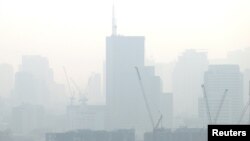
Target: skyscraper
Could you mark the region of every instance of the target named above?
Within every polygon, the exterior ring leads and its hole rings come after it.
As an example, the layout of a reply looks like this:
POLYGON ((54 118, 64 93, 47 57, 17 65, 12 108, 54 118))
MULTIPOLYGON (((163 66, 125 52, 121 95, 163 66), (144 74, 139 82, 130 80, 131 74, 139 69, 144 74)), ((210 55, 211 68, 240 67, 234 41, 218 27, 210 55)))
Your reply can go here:
POLYGON ((200 87, 203 82, 203 75, 204 73, 207 69, 208 63, 207 56, 206 52, 199 52, 195 50, 187 50, 180 56, 179 56, 174 69, 173 74, 173 87, 174 109, 174 113, 175 119, 178 119, 178 122, 176 122, 175 126, 185 126, 189 123, 184 122, 190 119, 198 118, 198 99, 200 95, 201 97, 201 89, 200 87))
MULTIPOLYGON (((217 113, 217 112, 222 101, 222 98, 226 89, 228 89, 228 91, 226 95, 218 117, 216 123, 221 124, 237 124, 238 120, 239 120, 243 105, 243 78, 242 74, 238 65, 210 65, 208 69, 209 70, 205 72, 204 77, 204 85, 206 90, 207 98, 208 103, 212 121, 214 124, 217 113)), ((204 124, 208 123, 207 107, 206 107, 204 102, 205 102, 203 97, 200 102, 200 117, 204 120, 204 124)))
POLYGON ((7 64, 0 64, 0 97, 6 97, 10 96, 11 89, 13 88, 14 74, 14 72, 12 66, 7 64))
POLYGON ((101 75, 98 73, 92 73, 88 80, 87 88, 87 92, 88 104, 103 104, 104 102, 104 98, 102 92, 101 79, 101 75))
MULTIPOLYGON (((135 122, 136 117, 135 116, 136 112, 133 112, 136 107, 138 102, 143 98, 137 96, 141 96, 140 87, 137 78, 135 70, 135 66, 142 67, 144 63, 144 37, 138 36, 120 36, 114 34, 106 38, 106 102, 109 109, 109 114, 110 118, 108 123, 111 128, 125 128, 126 126, 132 128, 135 126, 136 120, 135 122)), ((139 122, 140 118, 138 117, 137 121, 139 122)), ((139 113, 136 114, 140 115, 139 113)))
POLYGON ((22 57, 22 64, 20 66, 20 71, 27 72, 33 75, 35 79, 42 80, 46 82, 44 83, 48 83, 52 81, 53 81, 53 73, 51 68, 50 68, 48 59, 44 57, 36 55, 26 55, 22 57))
POLYGON ((21 64, 18 72, 16 73, 15 78, 14 97, 17 103, 15 104, 25 103, 36 104, 40 104, 44 105, 48 104, 50 93, 50 85, 52 84, 53 78, 53 74, 47 59, 43 57, 34 55, 29 55, 27 56, 23 56, 22 59, 22 64, 21 64))
MULTIPOLYGON (((13 98, 15 102, 15 105, 18 105, 22 103, 36 104, 46 106, 50 106, 50 104, 56 103, 62 99, 63 98, 61 98, 64 93, 64 91, 63 86, 57 84, 54 80, 53 76, 53 72, 49 65, 49 61, 45 57, 33 55, 22 56, 22 64, 20 65, 19 70, 16 74, 15 76, 15 80, 13 98), (60 93, 60 96, 56 94, 60 93)), ((51 106, 54 107, 56 106, 51 106)))
POLYGON ((26 134, 35 130, 44 129, 45 125, 45 114, 44 109, 42 106, 27 104, 22 104, 22 105, 15 107, 13 107, 11 115, 11 129, 15 132, 21 134, 26 134))
POLYGON ((141 74, 142 82, 144 86, 146 94, 149 100, 148 102, 154 118, 156 121, 160 116, 159 112, 160 108, 160 97, 163 93, 162 92, 162 86, 160 78, 161 77, 155 76, 154 67, 146 67, 144 64, 144 42, 145 38, 142 36, 126 36, 118 35, 116 30, 117 28, 115 21, 114 15, 114 11, 113 9, 112 31, 112 35, 106 38, 106 101, 108 110, 107 119, 107 129, 130 128, 135 128, 140 131, 152 129, 148 114, 146 108, 141 89, 138 81, 138 77, 135 68, 137 66, 141 74))

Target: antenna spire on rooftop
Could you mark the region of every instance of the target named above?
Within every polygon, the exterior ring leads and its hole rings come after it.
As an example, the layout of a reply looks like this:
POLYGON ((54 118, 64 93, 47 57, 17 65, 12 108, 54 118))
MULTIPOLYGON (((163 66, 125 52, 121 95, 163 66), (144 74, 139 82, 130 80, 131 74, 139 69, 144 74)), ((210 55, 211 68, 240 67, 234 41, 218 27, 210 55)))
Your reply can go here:
POLYGON ((115 14, 115 5, 113 0, 112 14, 112 35, 115 36, 117 35, 117 28, 115 14))

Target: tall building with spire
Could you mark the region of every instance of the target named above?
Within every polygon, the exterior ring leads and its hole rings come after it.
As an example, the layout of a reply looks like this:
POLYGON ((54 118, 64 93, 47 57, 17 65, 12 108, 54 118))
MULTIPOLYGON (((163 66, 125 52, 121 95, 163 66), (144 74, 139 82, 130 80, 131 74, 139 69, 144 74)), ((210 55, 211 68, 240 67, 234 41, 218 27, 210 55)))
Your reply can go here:
POLYGON ((154 67, 144 66, 144 46, 145 36, 123 36, 117 34, 117 27, 114 15, 115 11, 113 5, 112 31, 112 35, 107 37, 106 38, 106 95, 106 101, 108 110, 107 115, 107 128, 111 130, 114 129, 124 129, 135 128, 138 132, 142 132, 152 130, 152 127, 143 97, 142 91, 139 84, 138 77, 135 68, 137 66, 141 74, 142 82, 144 86, 149 105, 154 121, 158 120, 160 116, 159 111, 161 109, 162 114, 166 114, 166 110, 162 110, 160 106, 162 95, 163 97, 161 82, 160 77, 155 76, 154 67))

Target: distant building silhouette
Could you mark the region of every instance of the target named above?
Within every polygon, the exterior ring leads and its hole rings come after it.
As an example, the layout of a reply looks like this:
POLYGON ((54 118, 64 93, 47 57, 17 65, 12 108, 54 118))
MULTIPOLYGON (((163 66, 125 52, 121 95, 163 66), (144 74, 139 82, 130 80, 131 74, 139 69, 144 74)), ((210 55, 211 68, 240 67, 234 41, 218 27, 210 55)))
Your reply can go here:
POLYGON ((249 89, 250 85, 249 87, 250 75, 250 69, 247 69, 241 72, 243 72, 243 81, 244 79, 243 83, 244 81, 243 85, 245 85, 243 87, 244 91, 243 89, 244 94, 243 99, 245 104, 246 103, 249 101, 249 95, 250 87, 249 89))
POLYGON ((10 102, 9 98, 11 97, 11 92, 13 88, 14 78, 14 72, 12 66, 8 64, 0 64, 0 131, 8 128, 8 121, 4 120, 8 117, 9 109, 10 111, 9 105, 10 107, 10 102))
MULTIPOLYGON (((250 99, 249 97, 250 95, 249 96, 250 90, 250 69, 246 69, 243 73, 243 95, 244 93, 243 98, 244 105, 248 104, 247 103, 250 99)), ((248 109, 249 111, 249 112, 248 112, 244 115, 242 116, 244 116, 242 120, 242 123, 248 123, 250 124, 250 108, 248 109)))
POLYGON ((174 61, 173 61, 166 63, 161 62, 157 62, 152 59, 147 59, 145 63, 148 66, 154 66, 155 70, 155 74, 161 78, 163 87, 163 91, 166 92, 173 92, 173 73, 175 66, 176 62, 174 61))
POLYGON ((163 124, 159 125, 160 127, 169 128, 169 129, 173 128, 173 112, 174 114, 173 107, 173 94, 171 93, 165 93, 160 96, 160 110, 163 116, 162 123, 163 124))
POLYGON ((37 85, 35 80, 32 74, 25 72, 17 72, 15 76, 15 83, 14 92, 13 96, 15 100, 15 104, 20 105, 18 104, 25 103, 34 103, 32 102, 38 103, 39 97, 37 96, 38 94, 36 86, 37 85))
POLYGON ((16 73, 15 78, 14 88, 12 98, 13 96, 14 101, 14 105, 18 105, 24 103, 35 104, 42 105, 46 107, 54 105, 60 103, 57 101, 63 101, 62 97, 64 93, 64 86, 59 84, 58 84, 54 81, 53 72, 49 65, 47 58, 39 56, 33 55, 22 56, 22 63, 19 68, 19 71, 16 73))
POLYGON ((124 128, 131 128, 136 126, 136 124, 141 124, 142 129, 148 122, 142 122, 140 116, 148 117, 145 113, 146 111, 143 100, 135 69, 135 66, 142 68, 144 63, 144 37, 120 36, 116 36, 112 35, 106 39, 106 102, 109 110, 108 117, 109 115, 108 125, 111 129, 124 128))
POLYGON ((70 130, 83 129, 100 130, 104 130, 105 108, 107 108, 103 105, 91 105, 81 104, 79 105, 68 105, 67 108, 67 122, 66 120, 67 125, 66 129, 70 130))
POLYGON ((104 104, 104 96, 102 92, 101 79, 101 74, 96 73, 92 73, 88 80, 87 89, 87 90, 86 94, 88 98, 88 103, 91 104, 104 104))
MULTIPOLYGON (((212 120, 212 123, 214 123, 220 103, 222 102, 222 98, 226 89, 228 89, 228 91, 223 103, 222 107, 216 123, 219 124, 237 124, 238 120, 239 120, 243 105, 243 76, 238 65, 210 65, 208 69, 209 70, 205 72, 204 77, 204 84, 206 91, 208 103, 212 120)), ((204 126, 206 126, 206 124, 210 122, 209 117, 207 113, 207 109, 204 98, 202 98, 201 97, 199 106, 200 110, 200 116, 201 118, 204 122, 204 126)))
POLYGON ((157 63, 152 60, 150 60, 145 63, 150 66, 154 66, 155 70, 155 75, 160 77, 162 82, 162 88, 164 92, 165 93, 160 96, 160 109, 164 117, 163 120, 162 126, 166 128, 173 128, 173 93, 171 93, 172 91, 172 75, 174 67, 174 63, 173 62, 168 64, 161 63, 157 63))
POLYGON ((227 55, 226 62, 230 64, 239 64, 239 65, 242 70, 249 69, 250 69, 249 61, 250 57, 250 47, 242 49, 240 49, 231 51, 227 53, 227 55))
POLYGON ((35 130, 43 129, 45 125, 45 115, 44 108, 41 106, 28 104, 24 104, 13 108, 12 110, 11 119, 11 128, 15 133, 22 134, 26 134, 31 132, 35 130))
POLYGON ((7 64, 0 64, 0 97, 6 97, 4 98, 9 97, 10 97, 10 94, 13 87, 14 79, 14 71, 12 66, 7 64))
POLYGON ((180 56, 179 56, 174 69, 173 74, 173 89, 174 107, 175 127, 184 126, 188 126, 189 123, 185 121, 187 121, 198 118, 198 99, 200 95, 201 97, 201 89, 200 87, 203 82, 203 75, 204 73, 207 69, 208 63, 207 54, 204 52, 199 52, 195 50, 187 50, 180 56))

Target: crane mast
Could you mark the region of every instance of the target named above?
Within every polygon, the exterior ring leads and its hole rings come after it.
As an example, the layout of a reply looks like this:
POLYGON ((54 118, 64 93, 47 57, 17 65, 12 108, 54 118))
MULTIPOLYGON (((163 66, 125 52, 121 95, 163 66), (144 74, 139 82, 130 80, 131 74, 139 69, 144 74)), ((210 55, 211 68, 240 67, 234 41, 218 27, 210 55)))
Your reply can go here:
POLYGON ((77 84, 74 80, 74 79, 71 78, 71 80, 73 84, 78 91, 78 92, 80 98, 80 102, 83 104, 87 104, 85 103, 89 100, 86 98, 86 95, 83 95, 86 93, 83 93, 79 86, 77 84))
POLYGON ((238 124, 240 124, 245 114, 246 113, 250 103, 249 100, 244 107, 240 116, 239 121, 238 119, 238 124))
POLYGON ((135 67, 137 74, 140 86, 143 96, 147 111, 150 118, 151 124, 153 128, 153 130, 155 126, 153 125, 155 125, 154 122, 152 114, 148 103, 148 99, 147 99, 144 87, 142 82, 140 73, 138 67, 135 67))
POLYGON ((212 117, 210 111, 208 100, 206 91, 204 83, 201 87, 202 87, 204 96, 207 109, 207 114, 209 118, 209 124, 214 124, 212 123, 216 124, 220 114, 221 110, 222 107, 226 97, 228 90, 229 89, 225 89, 224 93, 220 102, 219 105, 218 109, 216 113, 214 121, 213 122, 212 117))
POLYGON ((65 67, 63 67, 63 68, 67 82, 68 88, 71 96, 70 99, 70 103, 72 106, 74 99, 74 95, 70 85, 70 83, 67 72, 65 67))
POLYGON ((156 124, 154 123, 153 116, 151 112, 147 97, 145 91, 142 81, 141 76, 139 70, 137 66, 135 66, 135 70, 136 70, 140 86, 143 96, 146 107, 151 123, 153 131, 153 132, 157 131, 158 128, 159 130, 159 126, 162 122, 163 116, 161 112, 159 111, 160 112, 160 116, 156 124))
POLYGON ((220 102, 220 104, 217 112, 216 115, 214 123, 216 124, 219 117, 220 111, 221 113, 221 109, 223 105, 225 99, 228 91, 228 89, 225 89, 224 93, 220 102))
POLYGON ((209 106, 208 101, 208 100, 205 87, 204 84, 200 87, 202 87, 204 96, 205 97, 205 101, 207 109, 207 114, 209 118, 209 124, 213 123, 212 122, 212 120, 209 106))
POLYGON ((160 124, 162 121, 163 115, 161 114, 159 119, 158 120, 157 124, 155 125, 154 130, 159 128, 160 124))
POLYGON ((248 124, 250 124, 250 80, 249 82, 249 99, 245 106, 244 107, 241 114, 239 119, 238 124, 240 124, 244 116, 247 111, 248 107, 249 109, 249 115, 248 124))

